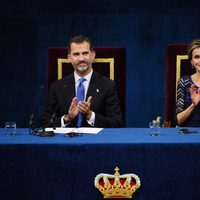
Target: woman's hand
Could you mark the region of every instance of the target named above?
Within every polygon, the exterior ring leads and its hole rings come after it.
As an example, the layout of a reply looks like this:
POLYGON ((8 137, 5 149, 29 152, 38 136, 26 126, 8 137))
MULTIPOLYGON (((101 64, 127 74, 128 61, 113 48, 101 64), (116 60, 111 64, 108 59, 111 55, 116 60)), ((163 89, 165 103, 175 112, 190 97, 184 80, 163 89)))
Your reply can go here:
POLYGON ((196 91, 195 86, 193 83, 190 88, 190 94, 192 102, 192 103, 195 107, 199 104, 200 100, 200 89, 199 87, 196 91))

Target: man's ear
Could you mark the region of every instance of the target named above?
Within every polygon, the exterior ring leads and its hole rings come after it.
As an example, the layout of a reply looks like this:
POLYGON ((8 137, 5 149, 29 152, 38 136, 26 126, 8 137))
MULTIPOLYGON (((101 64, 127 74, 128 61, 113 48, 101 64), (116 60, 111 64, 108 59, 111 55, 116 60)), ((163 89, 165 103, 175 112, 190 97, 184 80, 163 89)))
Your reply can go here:
POLYGON ((92 57, 94 60, 96 56, 96 52, 94 51, 92 51, 92 57))

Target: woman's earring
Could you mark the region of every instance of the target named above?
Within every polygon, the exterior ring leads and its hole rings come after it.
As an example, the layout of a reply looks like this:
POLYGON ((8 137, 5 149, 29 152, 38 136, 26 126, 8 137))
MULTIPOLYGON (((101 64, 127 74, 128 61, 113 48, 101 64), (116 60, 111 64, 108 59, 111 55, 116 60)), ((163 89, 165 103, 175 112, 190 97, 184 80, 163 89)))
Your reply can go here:
POLYGON ((193 64, 192 65, 192 69, 195 68, 193 64))

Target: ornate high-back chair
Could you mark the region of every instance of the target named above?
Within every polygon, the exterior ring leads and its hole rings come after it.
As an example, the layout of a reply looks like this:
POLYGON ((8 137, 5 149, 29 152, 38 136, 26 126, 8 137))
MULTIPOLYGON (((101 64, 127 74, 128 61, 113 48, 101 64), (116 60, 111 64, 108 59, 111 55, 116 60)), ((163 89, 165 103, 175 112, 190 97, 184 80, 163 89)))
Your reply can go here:
POLYGON ((175 44, 173 45, 169 45, 167 46, 166 55, 166 109, 165 118, 166 116, 166 121, 171 122, 171 126, 175 126, 175 122, 176 102, 177 95, 176 93, 178 80, 184 75, 190 75, 196 72, 192 68, 190 62, 187 55, 187 44, 175 44))
MULTIPOLYGON (((96 53, 96 57, 92 65, 94 70, 106 76, 115 81, 118 94, 121 105, 122 113, 124 122, 125 122, 126 112, 126 105, 125 107, 126 99, 126 52, 125 48, 105 47, 100 47, 96 48, 93 49, 96 53)), ((48 49, 48 85, 49 87, 50 83, 56 80, 60 79, 65 76, 72 72, 73 72, 73 67, 70 62, 67 58, 68 52, 67 48, 57 47, 53 47, 48 49)))

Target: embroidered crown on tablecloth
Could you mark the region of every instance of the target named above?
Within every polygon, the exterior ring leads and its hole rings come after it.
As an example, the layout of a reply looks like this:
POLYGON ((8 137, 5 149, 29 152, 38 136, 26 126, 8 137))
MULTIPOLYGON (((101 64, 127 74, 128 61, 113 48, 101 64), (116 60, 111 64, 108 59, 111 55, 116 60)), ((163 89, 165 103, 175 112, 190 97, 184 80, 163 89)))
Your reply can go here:
POLYGON ((133 193, 140 187, 141 183, 139 178, 137 175, 130 173, 131 174, 126 174, 120 175, 118 166, 113 170, 115 170, 115 174, 114 175, 102 173, 97 175, 95 178, 94 183, 95 187, 104 195, 104 198, 132 198, 133 193))

